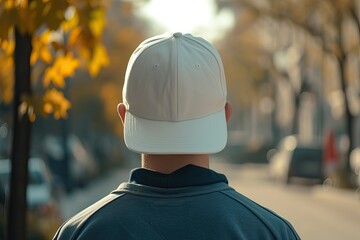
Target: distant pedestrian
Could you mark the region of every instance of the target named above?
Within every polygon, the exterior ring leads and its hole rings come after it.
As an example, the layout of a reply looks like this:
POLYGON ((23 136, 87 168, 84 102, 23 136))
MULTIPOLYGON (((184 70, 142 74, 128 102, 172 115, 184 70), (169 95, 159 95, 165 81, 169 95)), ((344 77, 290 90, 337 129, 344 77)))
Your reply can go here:
POLYGON ((227 123, 231 114, 230 105, 227 101, 226 81, 222 62, 219 53, 211 44, 202 38, 188 34, 172 33, 153 37, 140 44, 129 60, 123 90, 123 103, 118 105, 118 112, 124 125, 124 137, 127 147, 134 152, 141 153, 141 167, 131 171, 129 181, 122 184, 110 194, 68 220, 58 231, 54 238, 63 240, 76 239, 95 239, 180 240, 205 239, 209 240, 238 239, 264 240, 271 239, 300 239, 290 223, 273 212, 261 206, 237 192, 229 186, 226 176, 209 169, 209 154, 219 152, 225 147, 227 139, 227 123))

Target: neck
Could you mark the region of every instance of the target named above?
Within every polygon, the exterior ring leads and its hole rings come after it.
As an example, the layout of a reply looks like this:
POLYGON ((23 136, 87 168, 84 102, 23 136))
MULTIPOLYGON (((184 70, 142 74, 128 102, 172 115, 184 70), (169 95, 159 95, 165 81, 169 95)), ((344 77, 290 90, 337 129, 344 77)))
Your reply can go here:
POLYGON ((145 168, 162 173, 168 174, 173 172, 180 168, 185 166, 191 164, 206 168, 209 168, 209 155, 205 154, 201 155, 158 155, 142 154, 141 168, 145 168))

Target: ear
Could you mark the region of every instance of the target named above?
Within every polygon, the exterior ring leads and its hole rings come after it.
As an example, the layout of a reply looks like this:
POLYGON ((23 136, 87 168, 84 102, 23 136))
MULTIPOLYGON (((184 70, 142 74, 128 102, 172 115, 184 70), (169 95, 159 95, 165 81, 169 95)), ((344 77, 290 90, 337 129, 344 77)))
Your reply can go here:
POLYGON ((125 121, 125 117, 126 109, 125 105, 123 103, 119 103, 117 106, 117 111, 120 118, 124 126, 125 121))
POLYGON ((225 112, 226 122, 228 123, 230 119, 232 112, 232 111, 231 107, 230 102, 226 102, 225 107, 225 112))

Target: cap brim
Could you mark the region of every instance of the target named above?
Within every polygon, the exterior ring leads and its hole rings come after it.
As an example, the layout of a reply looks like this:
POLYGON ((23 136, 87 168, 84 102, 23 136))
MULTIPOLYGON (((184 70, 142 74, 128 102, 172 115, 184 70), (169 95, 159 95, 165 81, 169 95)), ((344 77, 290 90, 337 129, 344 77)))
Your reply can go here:
POLYGON ((161 121, 156 121, 140 118, 126 111, 125 121, 124 134, 125 143, 128 148, 134 152, 152 154, 207 154, 219 152, 225 147, 227 140, 227 128, 225 114, 225 110, 223 109, 220 111, 202 118, 184 121, 173 122, 161 121))

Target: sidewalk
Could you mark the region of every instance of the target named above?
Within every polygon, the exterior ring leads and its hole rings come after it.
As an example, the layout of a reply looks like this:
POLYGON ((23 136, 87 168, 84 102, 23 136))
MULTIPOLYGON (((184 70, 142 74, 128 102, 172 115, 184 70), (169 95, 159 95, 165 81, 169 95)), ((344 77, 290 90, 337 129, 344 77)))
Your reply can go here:
POLYGON ((314 197, 322 199, 325 198, 329 201, 331 201, 334 203, 341 204, 348 207, 350 209, 360 209, 360 200, 357 196, 355 190, 356 189, 342 189, 334 187, 324 187, 320 185, 318 185, 313 187, 313 193, 314 197))

